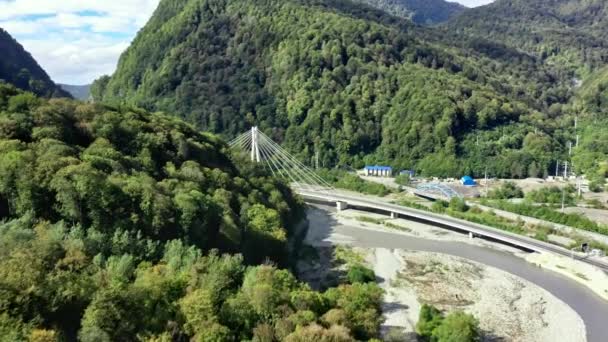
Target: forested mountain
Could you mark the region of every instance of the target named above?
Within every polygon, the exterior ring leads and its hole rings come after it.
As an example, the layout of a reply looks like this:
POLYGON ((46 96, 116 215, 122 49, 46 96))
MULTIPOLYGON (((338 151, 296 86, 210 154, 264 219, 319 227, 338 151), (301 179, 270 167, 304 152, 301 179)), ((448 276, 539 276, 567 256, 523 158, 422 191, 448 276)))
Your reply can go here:
POLYGON ((429 25, 445 22, 452 17, 464 11, 466 7, 455 2, 450 2, 443 0, 352 0, 356 2, 365 3, 394 15, 405 18, 410 19, 418 24, 429 25))
POLYGON ((59 84, 60 87, 64 90, 69 93, 75 98, 81 100, 88 100, 90 97, 90 85, 73 85, 59 84))
POLYGON ((12 84, 21 89, 30 91, 40 96, 49 97, 70 97, 70 95, 55 84, 29 53, 14 39, 0 27, 0 81, 4 80, 6 82, 12 84))
POLYGON ((608 3, 604 0, 497 0, 489 5, 471 9, 449 21, 448 26, 450 31, 456 31, 501 42, 539 57, 548 62, 579 70, 580 74, 585 72, 585 67, 598 67, 608 62, 608 3))
POLYGON ((381 162, 404 168, 416 168, 424 174, 455 176, 464 172, 482 175, 487 166, 495 176, 518 177, 543 174, 563 150, 568 133, 561 128, 562 104, 570 99, 571 80, 527 55, 491 42, 446 39, 436 31, 414 26, 406 21, 349 1, 322 0, 191 0, 187 1, 163 0, 154 15, 122 56, 115 74, 97 80, 90 91, 95 99, 117 104, 123 103, 178 114, 200 128, 232 137, 256 124, 305 161, 319 151, 321 164, 330 167, 347 164, 356 167, 366 163, 381 162))
POLYGON ((573 161, 577 165, 583 170, 589 173, 588 178, 594 177, 608 177, 608 66, 595 71, 590 74, 577 92, 573 107, 579 115, 579 129, 580 145, 575 150, 573 161))
MULTIPOLYGON (((577 135, 581 138, 572 160, 575 172, 588 174, 588 178, 608 176, 608 137, 607 133, 608 121, 606 106, 608 102, 608 72, 606 68, 608 61, 608 2, 601 0, 497 0, 489 5, 472 9, 449 21, 444 28, 444 32, 452 34, 461 34, 474 40, 483 39, 494 41, 532 56, 544 65, 559 69, 564 77, 571 77, 574 91, 567 107, 562 109, 579 118, 577 135)), ((572 116, 567 124, 574 128, 572 116)), ((571 142, 577 141, 575 137, 570 137, 571 142)))
POLYGON ((0 85, 0 340, 5 341, 257 341, 343 341, 366 340, 378 336, 382 291, 376 284, 352 283, 318 292, 297 281, 290 272, 261 262, 287 263, 287 239, 292 237, 294 225, 302 218, 302 207, 285 184, 238 156, 230 154, 226 145, 215 136, 202 133, 177 118, 127 108, 88 104, 66 99, 44 100, 6 85, 0 85))

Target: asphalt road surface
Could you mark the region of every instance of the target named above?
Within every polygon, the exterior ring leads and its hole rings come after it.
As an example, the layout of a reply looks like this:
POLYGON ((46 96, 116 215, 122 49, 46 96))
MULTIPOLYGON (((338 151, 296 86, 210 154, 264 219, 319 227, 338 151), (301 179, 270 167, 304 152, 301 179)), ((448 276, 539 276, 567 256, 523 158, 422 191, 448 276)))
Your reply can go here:
MULTIPOLYGON (((527 280, 545 289, 566 303, 578 313, 585 323, 588 342, 608 342, 608 303, 589 289, 570 279, 557 273, 539 268, 530 264, 524 260, 509 253, 463 243, 431 240, 416 238, 388 231, 384 232, 374 231, 355 226, 338 224, 328 218, 329 233, 336 234, 349 237, 349 243, 356 247, 401 249, 443 253, 464 258, 503 270, 527 280)), ((328 210, 336 210, 330 207, 314 205, 319 209, 328 210)), ((311 224, 310 229, 316 229, 311 224)))

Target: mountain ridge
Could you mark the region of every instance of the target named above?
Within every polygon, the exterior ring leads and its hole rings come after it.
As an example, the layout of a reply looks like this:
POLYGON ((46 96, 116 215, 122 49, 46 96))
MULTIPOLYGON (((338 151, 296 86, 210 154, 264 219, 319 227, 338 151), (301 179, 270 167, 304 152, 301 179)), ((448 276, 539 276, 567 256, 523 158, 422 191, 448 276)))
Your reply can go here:
POLYGON ((76 99, 82 100, 84 101, 89 99, 90 97, 90 84, 84 85, 74 85, 62 84, 58 84, 58 86, 62 88, 65 91, 69 93, 76 99))
POLYGON ((409 19, 418 24, 427 25, 432 25, 444 22, 466 10, 468 8, 456 2, 451 2, 443 0, 353 0, 353 1, 367 4, 373 7, 386 11, 386 12, 400 17, 409 19))
POLYGON ((490 4, 468 10, 444 24, 447 29, 474 36, 488 38, 537 56, 543 60, 572 69, 581 69, 582 64, 592 69, 608 63, 608 4, 602 0, 546 0, 542 1, 534 0, 529 1, 519 0, 497 0, 490 4))
POLYGON ((70 97, 69 93, 63 90, 56 84, 51 79, 46 72, 37 62, 30 53, 25 50, 21 44, 16 40, 6 31, 0 28, 0 49, 3 53, 3 57, 0 60, 0 79, 14 85, 20 89, 33 92, 37 95, 47 97, 70 97))

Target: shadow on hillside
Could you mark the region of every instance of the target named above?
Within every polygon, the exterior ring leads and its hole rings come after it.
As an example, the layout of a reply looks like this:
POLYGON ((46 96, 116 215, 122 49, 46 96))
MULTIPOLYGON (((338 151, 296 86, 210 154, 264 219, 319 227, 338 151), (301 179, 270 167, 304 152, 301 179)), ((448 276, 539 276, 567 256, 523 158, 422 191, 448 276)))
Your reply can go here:
MULTIPOLYGON (((342 247, 348 245, 347 241, 341 242, 335 239, 339 239, 339 235, 335 234, 335 229, 339 224, 335 218, 331 216, 329 212, 334 211, 336 208, 320 205, 312 205, 307 210, 307 214, 309 225, 306 238, 299 251, 298 262, 296 268, 296 272, 301 280, 306 282, 314 289, 323 291, 325 289, 347 283, 348 263, 353 264, 358 262, 349 259, 354 257, 354 252, 351 256, 349 250, 342 247)), ((376 282, 380 283, 385 282, 383 278, 376 276, 376 282)))

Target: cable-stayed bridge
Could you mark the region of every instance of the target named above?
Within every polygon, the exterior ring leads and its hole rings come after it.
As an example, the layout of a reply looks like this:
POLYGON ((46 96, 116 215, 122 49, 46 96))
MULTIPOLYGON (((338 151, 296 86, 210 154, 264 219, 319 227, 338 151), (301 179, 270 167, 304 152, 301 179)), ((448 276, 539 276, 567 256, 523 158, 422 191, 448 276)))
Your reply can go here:
MULTIPOLYGON (((364 195, 340 192, 324 180, 311 169, 298 160, 257 128, 253 126, 251 130, 233 139, 229 144, 233 148, 248 152, 252 161, 264 165, 277 177, 282 177, 289 181, 294 191, 308 201, 314 202, 335 203, 339 211, 345 209, 350 206, 362 210, 387 213, 393 218, 402 217, 419 221, 436 226, 466 233, 473 237, 480 237, 517 247, 525 250, 544 253, 548 252, 568 256, 574 256, 570 250, 525 236, 501 230, 495 228, 425 211, 409 208, 364 195)), ((577 259, 608 271, 607 263, 576 254, 577 259)), ((446 193, 445 196, 450 197, 451 193, 446 193)))
POLYGON ((299 161, 292 155, 276 143, 256 127, 252 127, 250 131, 242 134, 231 141, 229 145, 234 148, 249 152, 251 161, 262 164, 271 171, 274 176, 282 177, 289 181, 294 188, 319 191, 329 191, 334 190, 333 186, 323 179, 313 170, 299 161))

